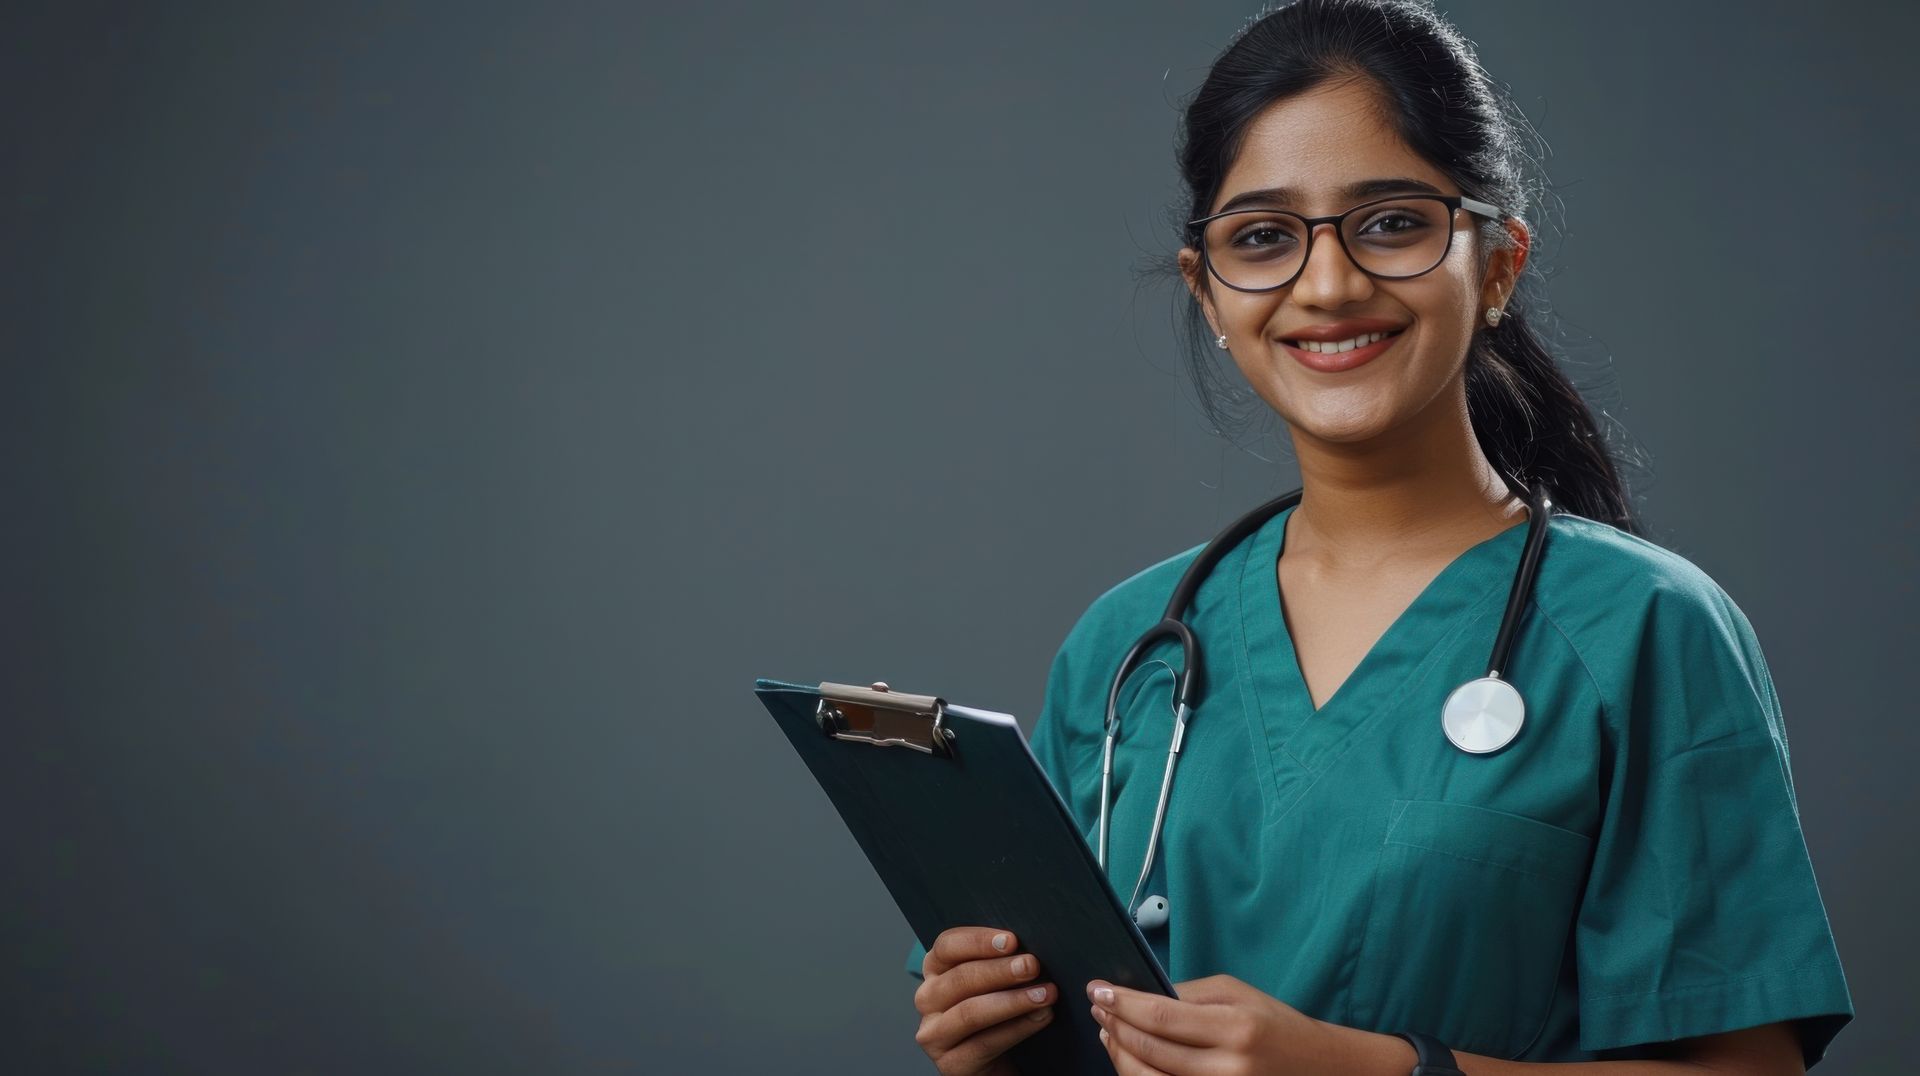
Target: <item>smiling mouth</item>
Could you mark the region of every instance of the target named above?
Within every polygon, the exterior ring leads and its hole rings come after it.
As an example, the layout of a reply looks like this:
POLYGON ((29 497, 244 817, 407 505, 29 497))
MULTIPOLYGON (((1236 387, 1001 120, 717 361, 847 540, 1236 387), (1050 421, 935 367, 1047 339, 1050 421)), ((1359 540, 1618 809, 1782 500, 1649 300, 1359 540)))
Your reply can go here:
POLYGON ((1283 340, 1284 344, 1310 353, 1321 354, 1334 354, 1361 348, 1401 334, 1405 330, 1396 330, 1388 332, 1377 332, 1364 334, 1342 341, 1283 340))
POLYGON ((1339 374, 1364 366, 1391 348, 1399 336, 1404 334, 1404 329, 1392 332, 1363 334, 1348 341, 1330 342, 1322 345, 1317 342, 1308 342, 1314 347, 1324 347, 1324 350, 1315 350, 1290 341, 1281 341, 1283 347, 1300 365, 1322 374, 1339 374))

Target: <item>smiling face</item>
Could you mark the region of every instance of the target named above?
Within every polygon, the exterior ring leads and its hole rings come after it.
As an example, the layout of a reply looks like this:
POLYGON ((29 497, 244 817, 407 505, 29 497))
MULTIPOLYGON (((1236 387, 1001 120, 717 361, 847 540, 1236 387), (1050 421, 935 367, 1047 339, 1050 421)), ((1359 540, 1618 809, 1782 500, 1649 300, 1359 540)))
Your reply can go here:
MULTIPOLYGON (((1476 263, 1475 230, 1480 218, 1462 209, 1454 214, 1452 243, 1442 263, 1421 276, 1396 280, 1375 279, 1352 263, 1329 225, 1317 225, 1310 259, 1290 285, 1265 292, 1238 292, 1207 273, 1197 249, 1180 251, 1181 270, 1217 335, 1225 333, 1233 360, 1252 386, 1300 437, 1338 443, 1366 442, 1435 415, 1437 406, 1465 410, 1463 370, 1470 341, 1488 306, 1504 308, 1525 257, 1526 228, 1516 219, 1507 224, 1521 244, 1518 252, 1494 251, 1483 271, 1476 263), (1361 365, 1336 370, 1335 356, 1299 356, 1287 345, 1300 331, 1353 319, 1389 324, 1402 330, 1361 365)), ((1463 193, 1443 172, 1414 153, 1386 122, 1374 83, 1357 79, 1326 84, 1268 107, 1253 122, 1208 214, 1217 213, 1245 192, 1284 187, 1300 192, 1290 200, 1259 200, 1250 207, 1286 209, 1308 217, 1335 214, 1390 192, 1342 196, 1350 186, 1381 179, 1412 179, 1449 196, 1463 193)))

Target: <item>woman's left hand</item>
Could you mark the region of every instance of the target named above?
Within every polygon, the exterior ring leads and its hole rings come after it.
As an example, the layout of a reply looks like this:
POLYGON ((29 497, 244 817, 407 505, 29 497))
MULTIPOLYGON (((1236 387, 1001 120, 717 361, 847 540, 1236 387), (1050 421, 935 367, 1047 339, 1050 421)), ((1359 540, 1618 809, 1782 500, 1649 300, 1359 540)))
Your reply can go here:
POLYGON ((1101 1037, 1120 1076, 1234 1076, 1258 1073, 1311 1073, 1323 1071, 1332 1060, 1332 1027, 1229 975, 1216 975, 1176 984, 1177 999, 1116 986, 1100 979, 1089 983, 1087 994, 1093 1005, 1093 1015, 1103 1028, 1101 1037))

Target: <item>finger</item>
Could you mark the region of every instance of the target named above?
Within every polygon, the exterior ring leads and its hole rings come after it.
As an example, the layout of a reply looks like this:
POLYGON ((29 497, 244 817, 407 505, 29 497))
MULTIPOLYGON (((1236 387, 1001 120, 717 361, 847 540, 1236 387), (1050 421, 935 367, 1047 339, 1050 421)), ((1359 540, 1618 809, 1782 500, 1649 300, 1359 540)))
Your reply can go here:
POLYGON ((1051 983, 1044 983, 977 995, 964 999, 947 1012, 949 1017, 965 1030, 955 1038, 963 1038, 1009 1019, 1026 1015, 1033 1011, 1049 1011, 1058 998, 1058 992, 1051 983))
POLYGON ((1093 1005, 1093 1015, 1111 1041, 1146 1065, 1171 1072, 1188 1073, 1205 1071, 1209 1063, 1211 1050, 1170 1040, 1138 1028, 1098 1005, 1093 1005))
POLYGON ((1248 988, 1246 984, 1230 975, 1218 974, 1175 984, 1176 997, 1185 1001, 1203 1004, 1229 1003, 1239 999, 1248 988))
POLYGON ((1181 1000, 1121 987, 1102 980, 1094 980, 1087 985, 1090 1001, 1107 1009, 1131 1025, 1165 1039, 1190 1045, 1209 1046, 1219 1044, 1228 1031, 1233 1015, 1228 1007, 1181 1000))
POLYGON ((930 1014, 950 1009, 967 998, 1024 984, 1038 976, 1041 970, 1036 957, 1030 953, 1008 957, 968 961, 940 974, 928 978, 915 990, 915 1005, 919 1012, 930 1014))
POLYGON ((967 1069, 977 1065, 983 1066, 1050 1024, 1053 1014, 1051 1008, 1037 1008, 1028 1013, 1010 1018, 973 1034, 939 1057, 959 1062, 958 1068, 967 1069))
POLYGON ((1118 1044, 1107 1030, 1102 1029, 1100 1033, 1101 1041, 1106 1048, 1118 1076, 1168 1076, 1170 1075, 1142 1060, 1118 1044))
POLYGON ((961 926, 950 928, 939 935, 923 961, 923 975, 927 977, 943 973, 964 962, 1018 953, 1018 939, 1009 931, 988 927, 961 926))
POLYGON ((1058 999, 1058 993, 1052 984, 1036 984, 1032 986, 989 993, 966 998, 947 1010, 933 1013, 923 1023, 917 1038, 922 1047, 936 1053, 957 1049, 970 1037, 1004 1022, 1028 1017, 1034 1012, 1051 1012, 1050 1006, 1058 999))

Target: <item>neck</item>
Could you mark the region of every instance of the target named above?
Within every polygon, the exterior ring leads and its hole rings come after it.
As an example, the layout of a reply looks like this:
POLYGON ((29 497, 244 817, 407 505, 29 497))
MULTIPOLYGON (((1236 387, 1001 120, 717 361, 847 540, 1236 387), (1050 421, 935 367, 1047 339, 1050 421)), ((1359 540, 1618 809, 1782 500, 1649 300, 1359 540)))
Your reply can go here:
POLYGON ((1444 393, 1422 415, 1366 442, 1329 442, 1295 429, 1293 441, 1302 476, 1303 498, 1290 519, 1286 551, 1333 568, 1365 569, 1409 558, 1448 557, 1527 519, 1526 502, 1513 495, 1474 437, 1462 387, 1454 393, 1444 393))

